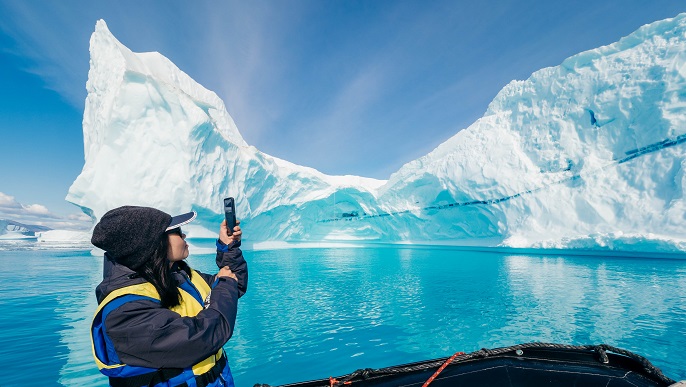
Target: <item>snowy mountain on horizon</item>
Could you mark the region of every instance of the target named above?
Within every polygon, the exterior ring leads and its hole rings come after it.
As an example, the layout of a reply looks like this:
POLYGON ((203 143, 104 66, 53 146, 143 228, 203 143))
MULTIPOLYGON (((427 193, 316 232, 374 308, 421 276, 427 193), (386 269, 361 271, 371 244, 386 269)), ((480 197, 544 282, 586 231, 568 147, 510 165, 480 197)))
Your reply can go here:
POLYGON ((49 227, 37 225, 30 225, 8 219, 0 219, 0 239, 36 239, 36 233, 53 230, 49 227))
POLYGON ((247 241, 317 242, 328 241, 355 241, 525 247, 603 249, 626 251, 686 251, 685 201, 686 83, 686 13, 673 18, 645 25, 619 42, 572 56, 558 66, 539 70, 525 81, 512 81, 494 98, 484 116, 423 157, 406 164, 386 181, 353 176, 331 176, 268 155, 246 144, 218 96, 195 82, 160 53, 134 53, 117 41, 101 20, 91 38, 91 65, 83 124, 86 162, 81 173, 71 187, 66 199, 97 220, 109 209, 122 205, 148 205, 173 213, 197 210, 199 218, 190 229, 189 237, 212 236, 221 217, 221 198, 235 195, 247 241))

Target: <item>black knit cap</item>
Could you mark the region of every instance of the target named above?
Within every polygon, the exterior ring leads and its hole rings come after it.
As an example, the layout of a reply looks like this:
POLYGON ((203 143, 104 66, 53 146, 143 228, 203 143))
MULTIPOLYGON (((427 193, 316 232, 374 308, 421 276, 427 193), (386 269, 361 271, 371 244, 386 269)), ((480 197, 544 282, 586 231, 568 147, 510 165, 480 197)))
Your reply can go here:
POLYGON ((148 207, 124 206, 109 211, 102 217, 94 229, 91 241, 93 245, 106 251, 116 262, 134 270, 141 266, 152 256, 159 245, 159 241, 165 233, 172 220, 172 216, 162 211, 148 207))

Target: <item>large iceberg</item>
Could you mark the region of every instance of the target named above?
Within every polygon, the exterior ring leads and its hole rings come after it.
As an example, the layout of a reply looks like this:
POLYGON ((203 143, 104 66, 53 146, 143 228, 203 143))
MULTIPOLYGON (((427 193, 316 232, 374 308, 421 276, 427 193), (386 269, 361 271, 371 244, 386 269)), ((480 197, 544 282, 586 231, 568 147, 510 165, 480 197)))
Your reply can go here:
POLYGON ((512 81, 494 98, 483 117, 423 157, 406 164, 386 181, 353 176, 332 176, 267 155, 246 144, 220 98, 191 79, 160 53, 132 53, 110 33, 104 21, 98 21, 90 43, 91 60, 84 123, 85 166, 69 191, 67 198, 96 220, 109 209, 126 204, 154 206, 171 213, 197 210, 199 219, 189 233, 190 237, 211 237, 221 219, 221 198, 236 196, 238 213, 249 242, 313 242, 340 241, 441 244, 535 248, 566 248, 650 251, 686 251, 686 221, 684 200, 686 133, 686 13, 645 26, 614 44, 574 55, 558 66, 539 70, 526 81, 512 81))

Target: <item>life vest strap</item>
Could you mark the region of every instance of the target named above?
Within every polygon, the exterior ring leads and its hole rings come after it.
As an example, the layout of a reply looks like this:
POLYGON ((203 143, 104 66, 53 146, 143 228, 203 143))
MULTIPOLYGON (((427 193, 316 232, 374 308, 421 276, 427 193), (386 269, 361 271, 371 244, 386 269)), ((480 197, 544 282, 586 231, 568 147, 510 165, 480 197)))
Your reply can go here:
POLYGON ((160 383, 168 380, 183 373, 185 371, 180 368, 162 368, 153 372, 145 374, 127 377, 109 377, 109 383, 111 387, 131 387, 150 386, 154 386, 160 383))
MULTIPOLYGON (((154 386, 160 383, 167 381, 184 373, 184 369, 178 368, 162 368, 154 372, 146 374, 123 378, 109 377, 109 383, 111 387, 129 387, 154 386)), ((205 387, 210 385, 216 381, 222 373, 227 364, 227 359, 224 354, 217 361, 213 367, 205 373, 200 375, 195 376, 196 387, 205 387)), ((189 386, 185 382, 177 386, 182 387, 189 386)))
POLYGON ((227 358, 224 354, 207 373, 205 373, 196 377, 196 387, 205 387, 215 382, 219 377, 224 369, 227 365, 227 358))

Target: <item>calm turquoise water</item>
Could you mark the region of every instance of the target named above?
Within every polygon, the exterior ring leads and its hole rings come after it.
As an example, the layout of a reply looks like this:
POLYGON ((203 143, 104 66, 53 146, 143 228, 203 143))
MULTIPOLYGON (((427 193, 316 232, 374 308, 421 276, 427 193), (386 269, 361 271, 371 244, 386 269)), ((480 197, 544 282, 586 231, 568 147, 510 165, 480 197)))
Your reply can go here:
MULTIPOLYGON (((472 351, 484 347, 500 347, 522 342, 541 341, 577 344, 606 343, 628 349, 647 357, 673 379, 686 379, 686 260, 586 257, 532 256, 459 251, 450 249, 369 248, 361 249, 313 249, 246 252, 252 274, 249 292, 241 300, 236 332, 226 348, 238 387, 260 382, 274 385, 348 373, 360 368, 375 368, 450 355, 457 351, 472 351)), ((62 251, 0 251, 0 307, 0 359, 3 365, 0 386, 103 386, 107 383, 92 364, 88 329, 95 306, 93 291, 101 276, 101 259, 86 252, 62 251)), ((214 255, 189 257, 189 263, 199 270, 212 271, 214 255)))

